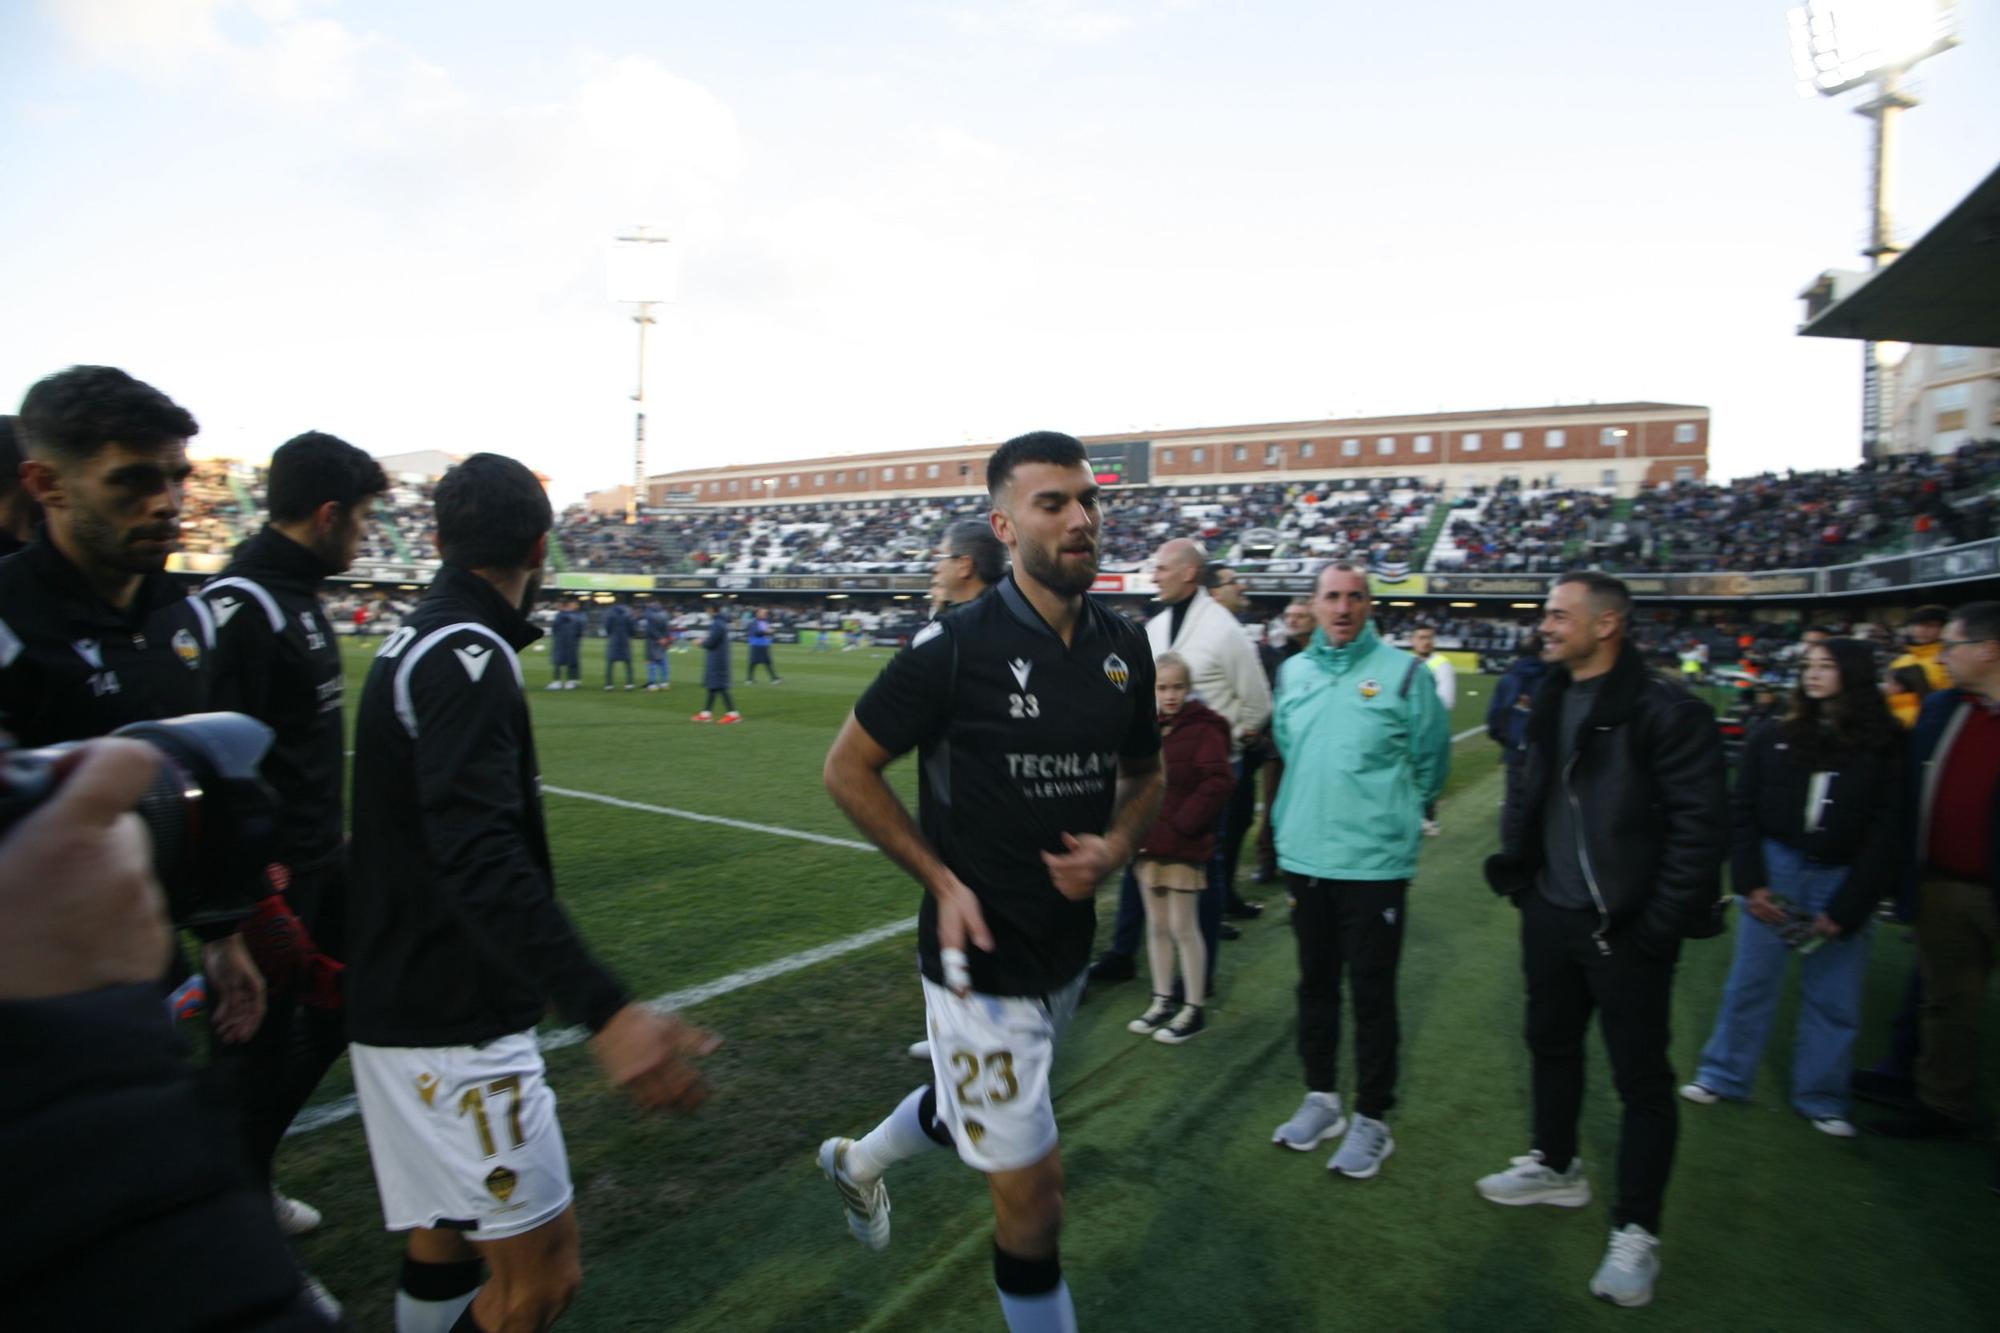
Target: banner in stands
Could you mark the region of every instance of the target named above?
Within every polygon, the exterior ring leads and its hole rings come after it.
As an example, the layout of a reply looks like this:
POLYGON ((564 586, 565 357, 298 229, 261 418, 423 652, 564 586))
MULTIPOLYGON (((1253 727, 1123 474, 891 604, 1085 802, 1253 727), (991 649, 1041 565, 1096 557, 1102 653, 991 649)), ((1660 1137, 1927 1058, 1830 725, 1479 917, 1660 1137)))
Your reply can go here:
POLYGON ((553 585, 560 590, 601 591, 631 591, 648 592, 654 590, 658 581, 655 576, 647 574, 588 572, 566 572, 557 575, 553 585))

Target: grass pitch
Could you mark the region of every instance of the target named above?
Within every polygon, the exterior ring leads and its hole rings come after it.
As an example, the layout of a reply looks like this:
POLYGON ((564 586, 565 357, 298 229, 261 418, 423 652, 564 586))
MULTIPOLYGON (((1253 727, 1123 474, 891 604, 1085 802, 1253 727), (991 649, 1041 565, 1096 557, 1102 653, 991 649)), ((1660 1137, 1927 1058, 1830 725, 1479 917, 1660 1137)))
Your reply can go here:
MULTIPOLYGON (((1458 744, 1442 821, 1413 887, 1400 990, 1404 1036, 1394 1158, 1366 1183, 1330 1176, 1323 1152, 1295 1154, 1269 1142, 1301 1094, 1290 989, 1296 976, 1281 893, 1222 955, 1210 1032, 1175 1049, 1124 1032, 1147 996, 1139 982, 1101 989, 1083 1008, 1058 1058, 1055 1091, 1069 1181, 1063 1263, 1086 1329, 1592 1329, 1623 1321, 1687 1330, 1986 1328, 2000 1302, 1992 1245, 2000 1219, 1990 1146, 1826 1139, 1786 1107, 1788 1004, 1753 1103, 1684 1109, 1655 1306, 1637 1315, 1590 1300, 1585 1287, 1604 1246, 1619 1111, 1597 1048, 1582 1140, 1600 1201, 1583 1210, 1496 1208, 1475 1196, 1471 1182, 1527 1148, 1528 1088, 1515 918, 1480 882, 1502 785, 1493 746, 1478 735, 1458 744)), ((582 1046, 550 1054, 585 1232, 586 1285, 565 1329, 992 1330, 1002 1327, 990 1280, 990 1209, 980 1180, 943 1151, 891 1173, 895 1241, 881 1256, 855 1245, 811 1157, 823 1136, 864 1131, 928 1074, 902 1052, 923 1030, 911 932, 759 981, 752 970, 913 916, 919 891, 873 852, 553 794, 546 797, 561 896, 592 945, 643 996, 729 979, 736 987, 688 1012, 728 1042, 707 1065, 715 1099, 690 1119, 645 1118, 607 1090, 582 1046)), ((585 689, 546 694, 547 654, 525 656, 547 786, 841 839, 856 837, 820 788, 820 762, 837 726, 887 654, 777 650, 785 683, 738 688, 743 726, 691 725, 699 690, 602 692, 597 643, 586 644, 585 689)), ((346 1302, 357 1329, 388 1329, 400 1241, 382 1230, 359 1120, 349 1117, 288 1140, 277 1163, 283 1188, 324 1208, 327 1224, 298 1244, 301 1260, 346 1302)), ((1724 939, 1688 945, 1677 985, 1674 1061, 1685 1078, 1716 1011, 1730 946, 1724 939)), ((1901 928, 1876 929, 1863 1060, 1874 1058, 1913 952, 1901 928)), ((1480 724, 1491 680, 1464 677, 1454 731, 1480 724)), ((318 1098, 334 1105, 350 1090, 343 1061, 318 1098)), ((355 698, 373 644, 349 644, 355 698)), ((699 680, 699 655, 672 657, 678 681, 699 680)), ((892 771, 907 799, 911 764, 892 771)), ((1101 898, 1102 936, 1116 905, 1101 898)))

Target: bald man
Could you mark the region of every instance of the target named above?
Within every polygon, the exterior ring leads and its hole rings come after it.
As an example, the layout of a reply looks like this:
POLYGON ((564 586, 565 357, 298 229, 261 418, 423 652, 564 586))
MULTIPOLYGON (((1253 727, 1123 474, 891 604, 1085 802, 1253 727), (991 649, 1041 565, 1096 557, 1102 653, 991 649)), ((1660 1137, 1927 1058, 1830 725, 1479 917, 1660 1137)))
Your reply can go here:
MULTIPOLYGON (((1155 554, 1153 563, 1157 597, 1167 608, 1147 621, 1147 635, 1155 657, 1172 650, 1187 662, 1194 695, 1228 722, 1231 731, 1233 776, 1240 781, 1243 746, 1261 737, 1271 715, 1271 689, 1255 650, 1233 614, 1206 591, 1208 555, 1199 542, 1183 538, 1166 541, 1155 554)), ((1111 947, 1092 965, 1091 978, 1098 984, 1128 979, 1137 973, 1134 961, 1144 917, 1137 882, 1127 870, 1111 947)), ((1226 864, 1229 840, 1226 810, 1216 826, 1217 855, 1211 860, 1198 911, 1208 951, 1209 995, 1214 995, 1213 981, 1224 907, 1235 866, 1226 864)))

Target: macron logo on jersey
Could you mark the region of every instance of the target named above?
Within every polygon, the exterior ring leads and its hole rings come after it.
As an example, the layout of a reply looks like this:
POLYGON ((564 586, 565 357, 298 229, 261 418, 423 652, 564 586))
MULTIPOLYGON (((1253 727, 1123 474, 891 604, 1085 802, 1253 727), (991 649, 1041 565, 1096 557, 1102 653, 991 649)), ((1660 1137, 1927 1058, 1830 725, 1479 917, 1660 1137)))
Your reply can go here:
MULTIPOLYGON (((910 645, 912 649, 923 645, 944 631, 940 622, 934 620, 919 631, 912 639, 910 645)), ((850 633, 858 632, 851 629, 850 633)))
POLYGON ((1021 690, 1026 692, 1028 684, 1032 664, 1025 659, 1017 658, 1009 661, 1009 667, 1021 690))
POLYGON ((226 627, 237 611, 241 609, 242 603, 234 598, 225 596, 215 603, 214 612, 219 627, 226 627))
POLYGON ((81 639, 73 642, 73 648, 84 661, 94 670, 103 671, 103 660, 99 641, 95 639, 81 639))
POLYGON ((492 649, 481 645, 470 645, 465 647, 454 649, 454 654, 459 660, 473 682, 478 683, 492 660, 492 649))

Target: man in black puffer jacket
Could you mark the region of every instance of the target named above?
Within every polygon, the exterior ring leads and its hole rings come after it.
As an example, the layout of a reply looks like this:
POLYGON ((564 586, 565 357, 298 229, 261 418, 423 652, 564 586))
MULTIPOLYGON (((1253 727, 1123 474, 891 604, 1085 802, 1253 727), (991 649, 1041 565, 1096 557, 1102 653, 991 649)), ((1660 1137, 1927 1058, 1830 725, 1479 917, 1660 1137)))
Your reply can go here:
POLYGON ((1477 1183, 1481 1195, 1497 1203, 1584 1206, 1591 1196, 1575 1146, 1584 1085, 1583 1040, 1592 1011, 1597 1011, 1624 1111, 1610 1245, 1591 1292, 1622 1306, 1648 1303, 1659 1264, 1660 1216, 1677 1135, 1675 1077, 1667 1056, 1672 979, 1682 939, 1717 934, 1722 865, 1729 849, 1729 812, 1722 754, 1713 711, 1678 685, 1647 671, 1640 653, 1625 641, 1632 601, 1622 581, 1585 571, 1563 576, 1549 592, 1541 632, 1551 669, 1533 699, 1521 778, 1510 790, 1502 824, 1502 850, 1485 863, 1488 883, 1520 908, 1528 996, 1527 1039, 1533 1060, 1534 1152, 1477 1183))

